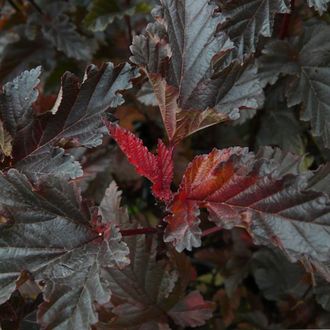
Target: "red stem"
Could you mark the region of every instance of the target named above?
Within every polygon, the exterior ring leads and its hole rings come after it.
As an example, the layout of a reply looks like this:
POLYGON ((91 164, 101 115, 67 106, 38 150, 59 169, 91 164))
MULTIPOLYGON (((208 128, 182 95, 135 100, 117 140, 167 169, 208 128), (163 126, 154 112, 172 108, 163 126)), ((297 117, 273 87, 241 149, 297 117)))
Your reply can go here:
POLYGON ((146 234, 151 234, 158 233, 158 229, 156 228, 151 227, 147 227, 145 228, 130 229, 122 230, 120 231, 123 237, 124 236, 130 236, 146 234))
POLYGON ((292 11, 294 10, 295 4, 295 0, 291 0, 291 4, 290 5, 291 9, 291 13, 285 14, 284 15, 282 22, 282 24, 279 33, 279 39, 283 40, 285 38, 288 36, 288 32, 290 24, 290 19, 292 15, 292 11))
POLYGON ((215 227, 209 228, 203 231, 202 233, 202 237, 204 237, 217 232, 221 231, 224 228, 216 226, 215 227))

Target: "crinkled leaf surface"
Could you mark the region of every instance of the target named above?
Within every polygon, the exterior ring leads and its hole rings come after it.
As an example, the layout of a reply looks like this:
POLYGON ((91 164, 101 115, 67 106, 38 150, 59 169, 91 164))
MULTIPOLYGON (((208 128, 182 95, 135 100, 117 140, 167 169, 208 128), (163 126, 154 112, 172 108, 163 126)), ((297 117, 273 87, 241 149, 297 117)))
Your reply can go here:
POLYGON ((301 120, 311 122, 313 136, 322 137, 323 142, 326 147, 330 147, 330 105, 329 101, 330 89, 329 70, 330 58, 330 43, 329 39, 330 27, 325 24, 310 24, 305 27, 304 35, 301 38, 290 41, 272 41, 267 45, 259 62, 259 70, 265 82, 275 83, 280 74, 289 75, 293 75, 289 79, 287 94, 288 98, 288 105, 293 106, 302 103, 303 110, 300 116, 301 120))
POLYGON ((218 0, 220 3, 221 11, 224 21, 219 28, 221 30, 226 32, 234 43, 237 50, 238 55, 241 56, 255 52, 258 40, 261 35, 265 37, 271 37, 272 35, 275 14, 280 13, 289 13, 288 3, 289 5, 289 0, 247 0, 243 1, 237 0, 226 1, 218 0))
MULTIPOLYGON (((87 67, 85 80, 81 84, 77 77, 70 73, 66 73, 62 79, 62 85, 56 102, 52 110, 42 115, 33 114, 30 104, 25 104, 24 121, 25 126, 18 130, 14 137, 13 148, 13 153, 15 161, 15 167, 21 170, 34 180, 41 179, 49 174, 58 175, 67 178, 74 178, 80 176, 82 172, 78 163, 74 161, 73 157, 64 153, 63 147, 70 145, 91 147, 100 144, 102 140, 102 134, 106 132, 101 116, 109 109, 122 104, 124 100, 119 92, 131 87, 131 79, 136 75, 136 71, 127 64, 114 67, 112 63, 106 63, 99 69, 94 66, 87 67)), ((15 83, 8 86, 6 94, 10 95, 12 100, 20 100, 21 94, 15 83)), ((25 95, 34 95, 34 86, 32 82, 29 86, 25 86, 25 95)), ((1 111, 6 115, 12 111, 5 99, 1 111)), ((21 82, 22 77, 29 76, 33 83, 35 74, 33 70, 23 74, 18 78, 21 82)), ((14 110, 18 113, 24 110, 14 110)), ((21 104, 20 101, 14 104, 21 104)))
POLYGON ((39 320, 45 327, 55 329, 89 329, 90 324, 96 323, 97 317, 94 307, 94 302, 103 303, 107 302, 110 297, 109 285, 104 279, 102 272, 109 267, 123 267, 129 263, 127 256, 129 252, 125 243, 121 242, 121 236, 119 232, 112 224, 108 222, 108 232, 101 237, 93 227, 88 214, 82 211, 80 198, 74 188, 64 181, 56 179, 51 179, 37 187, 32 187, 25 176, 15 170, 11 170, 6 174, 1 174, 0 179, 1 188, 0 201, 1 210, 10 220, 2 226, 0 234, 1 272, 0 288, 1 296, 1 302, 7 300, 15 288, 17 280, 23 270, 30 272, 36 280, 41 280, 45 281, 44 294, 45 301, 41 306, 39 312, 39 320))
POLYGON ((171 200, 172 194, 170 187, 173 177, 173 147, 166 147, 163 142, 159 139, 157 150, 157 155, 152 154, 144 145, 142 141, 129 131, 109 122, 108 127, 110 135, 115 139, 121 149, 128 158, 129 162, 133 165, 139 174, 146 177, 153 183, 152 190, 155 197, 165 201, 171 200))
POLYGON ((184 296, 187 285, 190 281, 189 267, 185 267, 187 262, 185 256, 178 256, 174 252, 169 259, 156 260, 156 241, 153 239, 151 243, 143 236, 124 237, 129 247, 131 264, 123 270, 113 268, 108 271, 106 277, 109 282, 112 293, 112 303, 115 305, 110 309, 112 316, 108 322, 101 321, 96 327, 100 329, 105 329, 109 328, 118 329, 164 329, 159 324, 167 324, 170 317, 177 325, 191 326, 194 324, 203 325, 212 315, 212 308, 211 304, 203 299, 197 291, 184 296), (180 265, 175 264, 180 260, 180 265))
POLYGON ((307 191, 309 174, 297 176, 293 174, 281 175, 282 169, 286 163, 285 158, 271 157, 271 153, 255 155, 242 148, 237 147, 221 150, 214 149, 210 154, 196 157, 188 167, 185 173, 178 192, 174 197, 170 210, 171 214, 166 217, 167 225, 165 235, 165 241, 174 243, 178 252, 186 249, 190 250, 201 245, 201 231, 198 225, 199 208, 207 208, 210 219, 219 226, 229 229, 235 226, 243 226, 249 231, 257 244, 277 246, 284 251, 292 262, 303 258, 318 268, 320 263, 325 263, 329 261, 329 220, 330 206, 328 196, 312 191, 307 191))
POLYGON ((163 0, 160 7, 155 8, 153 12, 156 22, 148 25, 145 34, 134 38, 131 48, 132 54, 131 60, 142 68, 148 76, 158 103, 169 139, 175 142, 200 129, 228 119, 237 119, 239 115, 239 109, 258 109, 263 104, 263 91, 255 74, 256 69, 248 58, 242 66, 237 60, 230 63, 225 59, 234 46, 225 33, 216 31, 222 20, 216 13, 218 6, 205 0, 199 1, 187 0, 183 1, 171 0, 163 0), (216 73, 214 68, 215 60, 218 63, 216 73))
POLYGON ((32 114, 32 104, 37 100, 38 92, 36 89, 40 82, 39 77, 41 73, 41 67, 38 67, 29 71, 25 71, 12 81, 5 84, 2 89, 2 93, 0 95, 0 111, 5 127, 12 136, 15 136, 17 131, 23 128, 28 124, 32 114))
POLYGON ((42 6, 43 14, 36 11, 32 12, 28 17, 27 28, 28 26, 27 34, 34 39, 37 37, 35 31, 39 26, 45 39, 51 43, 55 49, 64 53, 68 57, 78 60, 84 60, 86 61, 91 59, 93 48, 93 41, 88 39, 77 31, 75 24, 71 20, 67 13, 70 9, 70 5, 63 1, 45 1, 42 6), (47 19, 44 18, 46 14, 47 19))

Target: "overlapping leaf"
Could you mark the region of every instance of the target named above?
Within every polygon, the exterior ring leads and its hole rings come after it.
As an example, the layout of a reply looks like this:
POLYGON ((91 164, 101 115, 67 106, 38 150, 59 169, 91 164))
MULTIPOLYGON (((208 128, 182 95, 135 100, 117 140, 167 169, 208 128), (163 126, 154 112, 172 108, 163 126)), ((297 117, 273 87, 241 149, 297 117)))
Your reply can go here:
MULTIPOLYGON (((200 220, 198 218, 199 208, 207 208, 210 219, 219 226, 229 229, 235 226, 243 226, 249 231, 257 244, 270 245, 276 246, 282 249, 292 261, 303 259, 311 263, 316 267, 329 261, 329 223, 330 204, 327 195, 307 190, 308 184, 308 175, 281 174, 286 164, 285 158, 271 157, 271 152, 256 156, 244 149, 238 147, 221 150, 214 149, 210 154, 196 157, 188 167, 184 175, 179 191, 174 197, 170 210, 171 214, 166 217, 167 225, 165 235, 165 241, 174 243, 177 250, 181 251, 186 248, 190 250, 201 245, 201 231, 198 225, 200 220)), ((289 170, 285 173, 294 173, 289 170)))
POLYGON ((33 112, 32 105, 38 98, 38 92, 36 89, 40 82, 39 77, 41 73, 41 67, 38 67, 29 71, 25 71, 12 81, 4 85, 2 93, 0 96, 0 112, 6 128, 9 133, 13 136, 15 136, 18 130, 23 129, 28 125, 33 112))
POLYGON ((188 271, 183 265, 187 262, 184 256, 173 256, 180 259, 182 263, 177 269, 172 267, 177 263, 172 259, 164 259, 157 261, 156 256, 156 242, 153 238, 151 245, 144 236, 126 237, 125 239, 131 252, 131 264, 123 270, 112 268, 106 273, 106 278, 110 285, 112 293, 112 298, 111 302, 115 305, 109 310, 112 316, 108 322, 102 320, 97 326, 98 329, 163 329, 163 326, 167 325, 170 318, 179 325, 184 326, 191 326, 202 325, 212 316, 212 305, 204 300, 198 292, 193 292, 184 297, 186 287, 190 280, 190 274, 182 270, 188 271))
POLYGON ((248 0, 244 1, 234 0, 226 1, 218 0, 220 3, 221 11, 224 21, 219 28, 227 33, 232 41, 234 42, 238 55, 241 57, 247 54, 254 53, 260 36, 271 37, 273 29, 275 14, 280 13, 282 14, 290 12, 288 7, 289 1, 287 0, 248 0))
POLYGON ((102 121, 102 115, 109 109, 125 102, 119 92, 131 87, 131 80, 137 73, 128 64, 115 67, 110 63, 106 63, 99 69, 91 65, 87 70, 84 82, 80 85, 79 78, 67 72, 63 77, 61 89, 53 109, 49 112, 42 115, 34 114, 31 106, 37 96, 35 89, 40 71, 33 70, 23 73, 12 83, 6 84, 1 100, 1 112, 4 124, 13 135, 13 154, 15 162, 15 167, 21 170, 34 180, 41 179, 49 174, 57 175, 67 178, 74 178, 82 174, 79 164, 73 160, 72 156, 65 154, 63 147, 70 145, 92 147, 101 143, 102 135, 106 130, 102 121))
POLYGON ((252 273, 258 286, 268 300, 272 300, 277 301, 287 299, 288 295, 300 300, 308 288, 309 284, 306 280, 306 274, 302 266, 297 263, 290 263, 283 254, 276 250, 262 249, 253 254, 251 261, 251 265, 252 273))
POLYGON ((329 73, 330 71, 330 44, 329 39, 330 27, 325 24, 310 24, 305 27, 305 33, 301 38, 290 41, 272 41, 267 45, 259 62, 259 70, 265 82, 275 83, 280 74, 285 75, 292 75, 287 82, 289 87, 287 91, 288 105, 293 106, 303 103, 303 110, 300 116, 301 120, 310 122, 313 135, 321 137, 326 147, 330 147, 330 105, 329 101, 330 89, 329 73))
POLYGON ((42 6, 42 12, 35 11, 29 15, 27 25, 27 33, 31 39, 35 39, 39 38, 37 31, 39 27, 44 38, 52 44, 55 49, 64 53, 68 57, 74 58, 77 60, 90 60, 93 49, 93 41, 88 39, 77 31, 75 24, 71 21, 69 16, 65 13, 69 11, 70 7, 65 1, 45 1, 42 6), (89 41, 89 46, 86 45, 89 41))
POLYGON ((179 325, 183 327, 193 327, 202 326, 206 321, 212 317, 212 305, 208 302, 206 302, 198 291, 194 291, 187 295, 183 300, 178 302, 169 312, 169 314, 174 321, 179 325))
POLYGON ((41 38, 32 41, 23 36, 23 32, 18 34, 18 40, 7 45, 0 56, 0 80, 2 84, 7 82, 13 79, 23 71, 35 66, 42 64, 49 69, 53 66, 54 56, 54 52, 45 39, 41 38))
POLYGON ((222 32, 216 33, 218 25, 222 22, 221 16, 215 14, 218 6, 207 1, 177 0, 163 0, 160 7, 156 8, 153 13, 157 21, 148 25, 145 35, 135 37, 131 49, 133 55, 131 60, 145 70, 149 78, 159 105, 166 130, 170 140, 176 142, 186 136, 200 129, 228 119, 237 119, 240 108, 247 108, 258 109, 263 103, 263 93, 255 73, 255 69, 249 59, 242 65, 236 61, 230 62, 227 58, 228 53, 233 49, 233 45, 226 34, 222 32), (217 62, 217 75, 214 69, 215 62, 217 62))
POLYGON ((309 7, 312 7, 319 12, 320 15, 327 11, 329 4, 330 1, 328 0, 307 0, 309 7))
POLYGON ((135 13, 135 7, 133 6, 125 10, 123 10, 116 0, 93 0, 88 13, 84 19, 84 23, 90 30, 94 31, 104 31, 107 27, 110 24, 117 18, 122 18, 126 15, 131 15, 135 13))
POLYGON ((167 148, 161 140, 159 140, 157 151, 157 156, 149 152, 140 139, 130 132, 116 125, 109 123, 108 127, 110 135, 115 139, 119 146, 128 158, 129 162, 133 165, 139 174, 146 177, 153 183, 152 190, 155 197, 168 202, 172 197, 172 193, 170 187, 173 177, 173 147, 167 148))
POLYGON ((0 292, 1 302, 7 300, 15 288, 17 280, 23 270, 30 272, 36 280, 41 280, 45 282, 44 295, 45 301, 39 311, 39 320, 45 327, 55 329, 89 329, 90 324, 96 323, 97 317, 94 307, 94 302, 103 303, 107 302, 110 297, 109 284, 104 279, 102 272, 111 267, 122 267, 130 263, 127 257, 129 252, 125 243, 121 242, 121 234, 109 220, 103 219, 107 224, 106 231, 100 236, 87 214, 83 210, 80 199, 73 187, 64 181, 56 179, 50 180, 37 187, 32 187, 25 176, 12 169, 7 174, 1 174, 0 179, 1 188, 0 199, 0 207, 3 215, 9 218, 8 222, 2 226, 0 234, 1 273, 0 292))
POLYGON ((327 162, 327 163, 323 165, 316 171, 314 176, 310 179, 309 185, 310 189, 326 193, 329 197, 330 195, 330 188, 329 184, 330 178, 330 162, 327 162))

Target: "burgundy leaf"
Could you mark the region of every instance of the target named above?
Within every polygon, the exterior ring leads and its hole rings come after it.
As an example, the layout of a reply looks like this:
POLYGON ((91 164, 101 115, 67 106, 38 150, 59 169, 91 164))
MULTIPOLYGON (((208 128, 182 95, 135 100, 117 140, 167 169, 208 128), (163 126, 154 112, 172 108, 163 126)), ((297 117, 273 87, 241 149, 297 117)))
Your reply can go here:
POLYGON ((0 236, 1 270, 0 292, 1 302, 6 301, 15 289, 17 280, 20 275, 21 271, 25 270, 32 274, 35 280, 44 282, 43 288, 45 302, 40 306, 39 319, 44 328, 79 329, 89 329, 91 324, 96 323, 97 317, 94 307, 94 302, 105 303, 110 299, 110 291, 109 284, 105 281, 103 273, 112 267, 122 268, 129 263, 127 245, 121 241, 121 235, 116 227, 112 223, 108 223, 108 234, 100 236, 95 229, 88 213, 83 210, 78 192, 65 181, 54 178, 36 187, 31 185, 25 176, 12 169, 6 174, 1 174, 0 181, 2 189, 0 195, 0 212, 8 218, 8 222, 2 225, 0 236))

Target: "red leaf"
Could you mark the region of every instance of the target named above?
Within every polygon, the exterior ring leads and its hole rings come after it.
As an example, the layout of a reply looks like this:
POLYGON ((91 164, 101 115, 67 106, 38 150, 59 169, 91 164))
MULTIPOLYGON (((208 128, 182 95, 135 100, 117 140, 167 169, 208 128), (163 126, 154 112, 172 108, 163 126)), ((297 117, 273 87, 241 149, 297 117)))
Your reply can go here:
POLYGON ((214 222, 220 227, 230 229, 237 226, 246 228, 256 244, 275 246, 283 250, 288 256, 291 261, 306 260, 320 271, 330 273, 329 269, 320 269, 320 265, 328 263, 329 255, 330 202, 326 195, 308 190, 309 179, 312 173, 297 174, 295 168, 296 158, 289 154, 283 155, 275 149, 268 148, 256 155, 243 148, 238 147, 221 150, 214 149, 210 154, 196 157, 187 168, 178 192, 173 197, 173 201, 169 208, 170 214, 166 217, 167 225, 165 232, 165 241, 174 243, 178 251, 185 249, 190 249, 201 246, 201 231, 199 227, 199 208, 204 208, 208 211, 210 220, 214 222))
POLYGON ((143 144, 142 140, 129 131, 111 123, 106 123, 110 134, 116 141, 121 149, 125 154, 130 162, 135 168, 138 173, 153 182, 152 191, 155 197, 161 200, 168 202, 173 197, 170 188, 173 176, 173 147, 167 148, 161 140, 159 140, 157 150, 157 156, 149 152, 147 148, 143 144))

